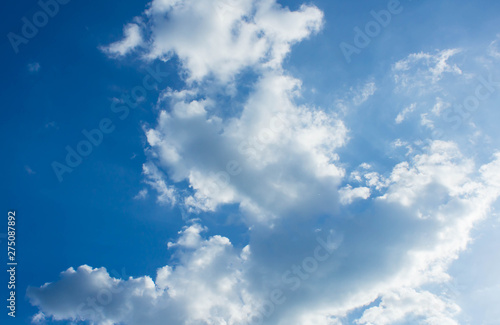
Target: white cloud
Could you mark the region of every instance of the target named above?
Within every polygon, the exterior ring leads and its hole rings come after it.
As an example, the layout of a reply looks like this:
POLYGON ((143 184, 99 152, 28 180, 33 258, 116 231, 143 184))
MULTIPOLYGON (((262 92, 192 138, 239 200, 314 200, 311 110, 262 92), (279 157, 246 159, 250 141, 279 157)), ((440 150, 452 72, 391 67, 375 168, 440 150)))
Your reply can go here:
POLYGON ((421 125, 426 127, 430 129, 434 129, 434 124, 433 120, 432 120, 428 117, 428 113, 424 113, 420 115, 421 121, 421 125))
POLYGON ((434 85, 442 79, 445 74, 460 75, 462 74, 462 70, 455 64, 447 63, 450 59, 461 52, 461 49, 446 49, 433 54, 423 52, 411 54, 405 59, 398 61, 393 65, 394 77, 396 84, 402 89, 411 89, 416 88, 422 91, 426 89, 433 89, 432 85, 434 85))
MULTIPOLYGON (((311 105, 297 105, 301 82, 285 73, 280 64, 292 45, 320 29, 323 15, 316 7, 304 6, 293 12, 271 1, 229 0, 210 1, 192 0, 154 0, 146 11, 143 35, 150 35, 142 55, 150 59, 165 59, 176 54, 180 59, 190 88, 179 91, 167 89, 157 102, 160 110, 157 124, 146 129, 148 162, 143 165, 144 180, 157 192, 160 203, 181 205, 191 213, 202 211, 217 212, 219 207, 232 204, 238 207, 248 228, 248 242, 244 248, 235 247, 227 237, 205 235, 207 229, 202 221, 192 222, 181 230, 177 240, 168 244, 173 259, 159 268, 155 277, 115 279, 103 268, 94 269, 86 265, 63 272, 58 281, 27 289, 28 298, 46 318, 90 321, 99 324, 190 324, 254 324, 256 315, 263 315, 263 323, 281 325, 342 324, 346 316, 358 308, 366 308, 357 324, 389 324, 420 321, 430 324, 456 324, 457 305, 427 287, 449 281, 448 267, 469 244, 471 229, 488 215, 500 192, 500 153, 480 168, 453 141, 424 140, 427 145, 420 154, 409 154, 384 170, 377 163, 361 165, 350 174, 341 154, 348 141, 348 128, 336 114, 311 105), (245 67, 252 67, 259 76, 238 114, 227 116, 200 81, 212 76, 227 85, 245 67), (342 185, 350 180, 357 181, 356 187, 342 185), (356 199, 366 199, 362 204, 350 204, 356 199)), ((446 50, 431 54, 414 54, 392 66, 398 88, 408 90, 415 87, 434 91, 443 76, 462 74, 459 67, 448 62, 460 50, 446 50)), ((368 83, 352 102, 362 104, 376 91, 375 83, 368 83)), ((125 41, 117 43, 114 53, 125 54, 135 48, 125 41)), ((409 143, 398 138, 394 144, 403 147, 409 143)))
POLYGON ((353 189, 351 185, 347 185, 349 186, 344 187, 339 190, 340 198, 340 203, 345 205, 347 204, 351 204, 354 200, 359 199, 366 199, 370 197, 370 189, 366 187, 360 187, 354 188, 353 189))
POLYGON ((201 229, 195 225, 184 230, 176 244, 181 248, 179 258, 182 263, 177 266, 166 266, 159 269, 155 280, 147 276, 139 278, 120 279, 112 278, 104 268, 94 269, 84 265, 75 270, 71 268, 61 274, 60 281, 53 283, 48 283, 39 288, 28 288, 28 295, 32 303, 42 309, 55 320, 68 319, 75 321, 87 320, 97 324, 116 324, 121 323, 136 324, 221 324, 226 321, 230 325, 246 319, 252 301, 246 297, 245 283, 241 282, 240 270, 243 260, 238 256, 227 238, 216 236, 203 240, 188 239, 201 229))
POLYGON ((345 115, 354 110, 350 110, 350 109, 361 105, 368 101, 377 91, 377 87, 375 82, 372 78, 362 84, 355 87, 350 87, 349 91, 342 97, 335 101, 335 106, 338 112, 345 115))
POLYGON ((440 97, 436 98, 436 103, 434 106, 432 110, 432 113, 437 116, 441 116, 441 114, 444 110, 448 109, 451 105, 450 103, 443 101, 440 97))
POLYGON ((248 324, 255 315, 267 310, 269 295, 275 289, 280 289, 287 302, 274 308, 265 319, 265 324, 313 324, 315 320, 325 324, 341 324, 343 317, 352 310, 370 304, 379 296, 382 303, 367 309, 358 324, 393 324, 397 322, 417 320, 431 324, 454 324, 458 307, 439 293, 420 289, 423 285, 448 281, 447 267, 468 244, 470 231, 478 221, 486 217, 490 207, 500 194, 500 182, 495 175, 500 175, 500 154, 495 156, 493 161, 479 168, 480 174, 476 176, 469 160, 463 159, 454 144, 437 141, 429 146, 426 153, 394 167, 386 193, 347 220, 332 212, 319 231, 312 231, 322 214, 311 214, 306 220, 289 212, 287 220, 276 220, 273 228, 257 227, 250 231, 250 247, 236 249, 227 238, 216 236, 204 238, 205 227, 195 223, 180 232, 178 240, 170 245, 177 263, 159 268, 155 281, 148 277, 120 280, 111 278, 104 269, 93 269, 86 266, 63 272, 59 281, 27 290, 30 301, 46 315, 55 319, 86 319, 101 324, 165 324, 248 324), (102 301, 92 309, 88 304, 88 297, 102 301), (315 267, 311 259, 316 254, 322 258, 315 267), (325 247, 333 247, 330 257, 325 247), (320 241, 333 243, 321 246, 320 241), (328 233, 336 235, 326 240, 328 233), (112 298, 106 300, 109 291, 112 298))
MULTIPOLYGON (((463 189, 463 184, 468 181, 467 174, 473 172, 473 163, 461 155, 456 145, 452 143, 440 141, 434 141, 429 148, 429 154, 418 155, 414 157, 413 165, 408 162, 404 162, 397 165, 394 169, 390 178, 391 184, 383 198, 391 201, 395 201, 410 207, 418 196, 419 198, 428 186, 436 185, 445 187, 443 194, 455 196, 461 194, 468 189, 463 189)), ((432 194, 436 195, 441 191, 439 187, 433 189, 432 194)))
POLYGON ((407 118, 408 114, 409 114, 414 111, 416 107, 416 103, 412 103, 411 105, 403 109, 397 116, 395 120, 396 124, 400 124, 401 123, 407 118))
POLYGON ((360 166, 360 168, 367 170, 372 168, 372 166, 370 164, 366 163, 362 163, 360 166))
POLYGON ((142 189, 142 191, 141 189, 135 197, 134 195, 134 199, 137 200, 145 199, 146 198, 148 194, 148 190, 146 189, 142 189))
POLYGON ((225 119, 208 114, 210 101, 172 99, 171 112, 163 111, 160 115, 157 127, 147 131, 148 142, 160 165, 165 167, 171 179, 175 182, 187 180, 195 192, 183 201, 189 208, 214 211, 219 204, 237 203, 256 218, 270 220, 289 211, 298 209, 304 213, 318 210, 327 211, 334 208, 333 199, 336 195, 336 185, 344 174, 344 170, 336 164, 338 158, 334 151, 346 143, 347 129, 340 120, 317 109, 295 105, 293 100, 300 84, 295 78, 272 73, 264 76, 258 81, 239 118, 225 119), (334 197, 323 196, 322 193, 330 193, 334 197))
MULTIPOLYGON (((273 0, 256 1, 250 0, 217 0, 213 1, 195 0, 174 1, 154 0, 144 14, 145 24, 148 28, 143 34, 150 35, 144 55, 149 59, 167 59, 174 55, 179 56, 189 81, 199 81, 208 76, 213 76, 224 82, 229 81, 244 68, 254 66, 278 68, 293 44, 304 39, 322 27, 323 13, 315 7, 303 5, 296 11, 292 11, 279 5, 273 0)), ((139 44, 138 37, 134 37, 135 42, 130 41, 132 35, 138 35, 136 24, 133 33, 126 34, 124 40, 111 45, 110 53, 126 54, 139 44)))
POLYGON ((124 28, 124 38, 121 40, 102 48, 102 50, 109 54, 113 56, 123 56, 127 54, 135 49, 143 43, 143 41, 140 26, 134 23, 129 23, 124 28))
POLYGON ((385 296, 379 306, 371 308, 365 311, 362 317, 355 322, 358 324, 368 324, 387 325, 396 323, 405 320, 411 320, 415 323, 433 325, 458 325, 454 318, 460 309, 457 305, 445 301, 429 292, 418 292, 411 289, 403 288, 385 296))
POLYGON ((158 195, 157 199, 159 203, 171 205, 175 204, 177 199, 176 196, 176 191, 174 187, 168 185, 162 172, 153 164, 143 164, 143 173, 146 178, 145 182, 155 189, 157 191, 158 195))
POLYGON ((38 312, 37 314, 32 317, 32 323, 37 324, 43 324, 43 323, 46 319, 45 315, 41 312, 38 312))
POLYGON ((499 46, 500 35, 497 35, 497 38, 493 41, 490 43, 488 51, 490 56, 491 56, 496 59, 499 59, 500 57, 500 44, 499 46))
POLYGON ((377 89, 375 82, 371 81, 365 84, 362 89, 358 90, 353 98, 353 103, 356 105, 360 105, 367 101, 376 91, 377 89))

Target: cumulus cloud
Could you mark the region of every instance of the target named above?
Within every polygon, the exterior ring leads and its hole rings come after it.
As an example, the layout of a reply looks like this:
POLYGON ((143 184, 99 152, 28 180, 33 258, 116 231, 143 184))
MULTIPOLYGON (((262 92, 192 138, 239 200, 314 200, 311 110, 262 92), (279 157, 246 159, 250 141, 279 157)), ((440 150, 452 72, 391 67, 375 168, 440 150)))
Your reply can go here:
POLYGON ((477 222, 487 216, 489 208, 500 193, 500 183, 495 175, 500 173, 500 155, 496 155, 492 161, 479 168, 480 174, 476 177, 470 161, 462 158, 453 143, 435 142, 429 146, 426 153, 394 167, 386 194, 369 201, 365 209, 345 218, 336 213, 324 220, 320 230, 312 231, 321 217, 312 215, 308 219, 294 218, 276 221, 274 227, 257 227, 251 231, 250 245, 242 249, 235 248, 227 238, 216 236, 205 238, 203 234, 206 228, 196 222, 179 233, 179 239, 169 245, 178 263, 159 268, 155 281, 149 277, 122 279, 114 279, 103 269, 95 269, 85 266, 63 272, 59 281, 28 290, 29 299, 45 314, 56 319, 90 320, 100 324, 162 324, 166 322, 174 324, 252 324, 261 318, 265 324, 311 324, 318 318, 324 317, 324 323, 340 321, 351 311, 381 298, 380 304, 367 310, 358 320, 359 324, 391 324, 402 320, 423 319, 429 324, 453 324, 458 307, 439 294, 416 288, 449 280, 446 268, 468 244, 470 231, 477 222), (270 303, 273 292, 283 304, 270 303), (100 303, 90 308, 89 297, 100 303))
MULTIPOLYGON (((284 71, 281 64, 291 45, 320 30, 323 14, 316 7, 303 5, 296 12, 280 6, 274 1, 226 0, 213 1, 189 0, 154 0, 145 11, 141 34, 149 37, 142 56, 151 59, 168 59, 174 54, 180 59, 187 88, 179 91, 167 89, 158 100, 159 115, 156 124, 146 128, 148 161, 142 166, 145 182, 157 192, 159 203, 181 206, 194 215, 200 211, 218 213, 221 206, 233 205, 238 208, 248 228, 248 243, 239 248, 224 236, 208 236, 202 220, 190 221, 168 245, 172 258, 157 270, 155 277, 121 278, 111 276, 106 269, 83 266, 62 272, 59 280, 27 289, 30 302, 41 310, 32 320, 37 323, 48 317, 57 320, 87 321, 99 324, 215 324, 305 324, 340 325, 351 315, 357 324, 397 324, 405 321, 432 324, 455 324, 459 306, 430 287, 451 280, 446 269, 470 243, 470 232, 477 223, 487 217, 500 193, 500 153, 478 166, 454 141, 425 139, 421 141, 422 152, 411 152, 385 169, 376 163, 357 163, 354 171, 342 158, 349 143, 349 128, 336 113, 311 105, 297 104, 302 82, 284 71), (239 72, 249 67, 259 75, 237 114, 223 114, 227 109, 199 82, 215 76, 221 84, 230 84, 239 72)), ((396 87, 435 87, 446 74, 459 75, 462 69, 448 61, 460 50, 443 50, 433 54, 413 54, 393 65, 396 87)), ((368 82, 351 101, 359 105, 369 100, 376 90, 375 82, 368 82)), ((135 48, 123 41, 115 52, 125 54, 135 48)), ((396 146, 409 146, 408 142, 397 138, 396 146)))
POLYGON ((358 324, 373 324, 382 325, 393 324, 404 320, 413 322, 414 323, 434 325, 458 325, 454 318, 460 309, 457 305, 445 301, 429 292, 420 292, 410 289, 403 289, 385 296, 379 306, 371 308, 365 311, 362 317, 355 322, 358 324))
POLYGON ((292 100, 300 84, 296 79, 280 74, 267 74, 258 81, 239 118, 223 119, 209 113, 210 102, 206 100, 173 100, 171 112, 162 111, 156 128, 147 131, 148 142, 159 164, 166 167, 173 182, 189 181, 194 193, 183 201, 188 208, 213 212, 218 205, 236 203, 256 218, 273 219, 290 211, 305 213, 320 211, 326 212, 334 208, 335 188, 345 171, 335 163, 339 159, 334 151, 346 142, 347 130, 341 120, 313 108, 296 106, 292 100), (330 198, 321 193, 332 193, 330 198))
POLYGON ((340 203, 343 204, 351 204, 354 200, 359 199, 366 199, 370 197, 370 189, 366 187, 362 187, 354 188, 353 189, 351 185, 347 185, 349 186, 344 187, 339 190, 340 199, 340 203))
MULTIPOLYGON (((143 15, 145 28, 144 35, 149 35, 143 55, 149 59, 169 59, 173 54, 179 58, 190 81, 199 81, 208 76, 213 76, 224 82, 230 80, 244 68, 253 66, 277 68, 290 50, 291 45, 302 40, 321 28, 324 14, 314 6, 303 5, 296 11, 292 11, 279 5, 273 0, 258 1, 248 0, 218 0, 212 1, 194 0, 176 1, 154 0, 143 15)), ((138 25, 131 25, 126 31, 124 40, 110 45, 109 52, 123 55, 134 49, 139 43, 138 25)))
MULTIPOLYGON (((182 264, 176 267, 168 266, 158 269, 155 281, 147 276, 139 278, 118 279, 111 277, 105 268, 95 269, 85 265, 75 270, 71 268, 61 273, 59 282, 48 283, 39 288, 28 288, 28 294, 33 305, 37 305, 55 320, 68 319, 75 321, 88 321, 98 324, 207 324, 236 323, 246 318, 252 302, 245 295, 245 283, 241 282, 240 270, 243 259, 236 252, 227 238, 216 236, 206 239, 196 238, 203 229, 196 224, 184 229, 175 245, 179 248, 179 259, 182 264)), ((39 321, 40 316, 36 315, 33 321, 39 321)))

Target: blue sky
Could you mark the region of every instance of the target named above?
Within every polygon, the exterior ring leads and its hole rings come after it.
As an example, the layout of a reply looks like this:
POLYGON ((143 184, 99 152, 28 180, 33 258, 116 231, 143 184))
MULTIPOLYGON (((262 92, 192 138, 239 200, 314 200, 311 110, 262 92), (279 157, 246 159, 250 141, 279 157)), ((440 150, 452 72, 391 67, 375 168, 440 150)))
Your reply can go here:
POLYGON ((23 16, 30 22, 42 9, 36 1, 9 3, 0 24, 4 37, 1 44, 3 116, 2 121, 3 170, 2 207, 17 210, 18 295, 16 319, 0 314, 7 324, 78 324, 254 324, 261 316, 263 324, 495 324, 499 316, 500 265, 494 256, 499 244, 497 211, 500 192, 500 139, 497 125, 500 118, 500 48, 499 3, 492 1, 330 1, 178 0, 83 2, 58 3, 58 11, 31 37, 23 36, 23 16), (53 163, 66 164, 67 149, 76 151, 88 132, 98 135, 87 156, 58 174, 53 163), (341 48, 356 46, 359 27, 367 44, 346 58, 341 48), (27 40, 17 44, 11 33, 27 40), (96 298, 98 306, 91 306, 88 299, 96 298), (374 16, 387 19, 380 24, 374 16))

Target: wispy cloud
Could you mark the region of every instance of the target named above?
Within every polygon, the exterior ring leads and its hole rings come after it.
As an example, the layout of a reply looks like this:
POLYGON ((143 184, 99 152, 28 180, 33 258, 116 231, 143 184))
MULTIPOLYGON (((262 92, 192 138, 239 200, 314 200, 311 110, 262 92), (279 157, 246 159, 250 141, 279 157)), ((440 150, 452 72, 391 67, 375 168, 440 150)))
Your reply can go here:
POLYGON ((34 63, 29 63, 27 66, 28 71, 32 73, 36 73, 37 72, 40 70, 41 66, 38 62, 32 62, 34 63))

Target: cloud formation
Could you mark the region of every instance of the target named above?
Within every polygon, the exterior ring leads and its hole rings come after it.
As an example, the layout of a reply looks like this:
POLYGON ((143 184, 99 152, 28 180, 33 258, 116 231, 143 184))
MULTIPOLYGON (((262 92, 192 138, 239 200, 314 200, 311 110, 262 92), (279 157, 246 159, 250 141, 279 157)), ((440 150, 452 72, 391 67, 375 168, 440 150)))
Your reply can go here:
POLYGON ((211 101, 173 98, 171 104, 172 112, 162 111, 156 128, 147 130, 148 142, 159 165, 166 167, 173 182, 189 181, 194 193, 184 200, 184 204, 193 210, 214 211, 221 204, 237 204, 255 218, 271 220, 294 211, 302 214, 325 213, 335 208, 336 187, 345 171, 335 163, 339 159, 334 151, 346 142, 348 128, 338 119, 313 108, 296 106, 292 100, 298 90, 299 81, 288 76, 272 73, 260 77, 239 118, 224 119, 210 114, 211 101))
POLYGON ((32 303, 55 319, 89 320, 101 324, 143 324, 164 324, 166 319, 171 324, 252 324, 261 318, 265 324, 308 324, 320 315, 338 322, 353 309, 372 303, 379 296, 381 303, 366 310, 357 324, 389 324, 403 320, 420 319, 430 324, 455 324, 453 317, 460 308, 438 294, 421 289, 423 285, 447 281, 446 267, 469 242, 469 232, 476 222, 486 217, 490 206, 500 193, 500 153, 489 163, 479 168, 480 176, 472 181, 473 170, 469 160, 461 161, 459 152, 452 143, 434 142, 427 153, 395 167, 391 174, 387 194, 371 200, 368 207, 356 215, 331 215, 317 232, 310 226, 318 221, 317 217, 305 220, 298 218, 276 223, 274 228, 263 227, 251 232, 250 245, 242 249, 235 248, 228 239, 220 236, 204 238, 205 228, 196 222, 179 232, 179 239, 168 246, 175 250, 176 266, 168 265, 159 269, 155 280, 148 277, 123 279, 113 279, 103 268, 95 269, 85 266, 63 272, 60 281, 27 291, 32 303), (273 293, 282 304, 270 303, 273 293), (417 186, 408 189, 409 181, 417 186), (271 240, 273 249, 268 251, 271 240))
MULTIPOLYGON (((479 164, 450 139, 436 139, 424 129, 425 138, 418 141, 421 151, 413 150, 416 143, 406 139, 391 139, 397 148, 404 146, 412 150, 387 168, 363 163, 354 169, 341 155, 350 145, 350 128, 336 113, 310 104, 298 104, 302 82, 283 70, 282 63, 292 45, 322 28, 323 14, 317 7, 303 5, 296 12, 282 7, 274 1, 222 0, 209 2, 198 0, 154 0, 142 16, 143 23, 126 28, 124 40, 110 45, 106 50, 112 55, 124 55, 136 49, 147 60, 179 57, 187 87, 181 90, 166 89, 158 101, 159 115, 156 125, 145 127, 148 160, 143 167, 144 180, 156 191, 159 203, 181 206, 194 216, 200 211, 218 213, 221 206, 235 205, 248 229, 249 244, 239 248, 224 236, 206 236, 202 219, 190 220, 174 242, 168 244, 173 260, 158 268, 156 276, 123 279, 111 277, 106 269, 83 266, 62 272, 58 281, 29 289, 27 294, 32 304, 41 310, 32 320, 41 323, 45 318, 89 321, 98 324, 305 324, 338 325, 357 312, 356 324, 395 324, 406 321, 428 324, 458 324, 459 305, 434 288, 449 281, 448 267, 468 245, 472 228, 488 216, 500 193, 500 153, 479 164), (224 87, 236 81, 235 76, 246 68, 252 68, 258 76, 237 114, 223 114, 229 109, 205 88, 204 81, 214 78, 224 87), (138 41, 138 34, 145 35, 146 42, 138 41)), ((395 62, 390 75, 394 81, 394 94, 419 95, 396 117, 396 125, 409 120, 420 107, 427 107, 429 116, 437 118, 451 105, 435 95, 448 74, 461 76, 463 69, 450 61, 461 50, 449 49, 432 53, 417 53, 395 62), (425 95, 436 100, 426 106, 419 102, 425 95)), ((350 91, 355 106, 366 103, 380 88, 371 80, 357 92, 350 91)), ((380 114, 378 122, 394 125, 394 114, 385 122, 380 114)))
MULTIPOLYGON (((148 36, 142 55, 150 59, 168 59, 174 54, 181 60, 188 81, 200 81, 209 75, 224 82, 229 81, 246 67, 279 68, 283 59, 289 53, 291 45, 302 40, 321 28, 324 14, 314 6, 302 5, 298 11, 292 11, 279 5, 273 0, 256 1, 250 0, 217 0, 213 1, 193 0, 176 1, 164 0, 153 0, 139 21, 144 19, 143 34, 148 36)), ((139 44, 140 33, 138 24, 130 24, 125 30, 125 38, 121 41, 110 45, 106 50, 110 53, 124 55, 135 49, 139 44)))
POLYGON ((105 47, 102 47, 103 51, 104 51, 110 55, 115 56, 123 56, 127 54, 139 46, 143 43, 141 32, 139 25, 134 23, 130 23, 124 27, 124 31, 125 37, 121 40, 111 44, 105 47))

